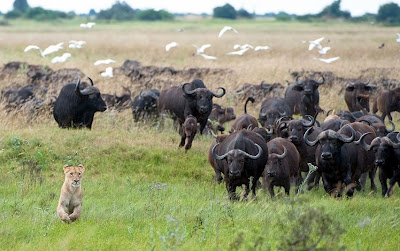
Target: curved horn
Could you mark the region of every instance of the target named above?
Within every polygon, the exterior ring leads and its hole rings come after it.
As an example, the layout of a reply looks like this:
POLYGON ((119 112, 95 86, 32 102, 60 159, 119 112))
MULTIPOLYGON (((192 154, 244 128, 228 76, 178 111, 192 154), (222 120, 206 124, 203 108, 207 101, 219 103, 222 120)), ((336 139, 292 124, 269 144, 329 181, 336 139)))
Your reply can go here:
POLYGON ((187 95, 191 95, 195 93, 196 93, 196 89, 191 91, 187 91, 185 88, 186 85, 190 83, 186 83, 182 85, 182 91, 187 95))
POLYGON ((355 131, 350 125, 346 125, 350 127, 352 134, 349 138, 347 138, 341 134, 338 134, 338 139, 345 143, 349 143, 354 141, 356 132, 355 131))
POLYGON ((213 155, 215 159, 220 160, 224 159, 229 153, 230 152, 223 154, 225 155, 219 156, 219 155, 215 153, 215 148, 221 143, 217 143, 217 144, 213 146, 212 151, 212 155, 213 155))
POLYGON ((287 111, 283 108, 279 106, 277 109, 280 115, 283 116, 287 115, 287 111))
POLYGON ((213 130, 210 130, 210 132, 213 138, 217 139, 217 135, 215 134, 213 130))
POLYGON ((280 117, 280 118, 276 120, 275 125, 278 126, 279 126, 279 125, 282 121, 284 119, 290 120, 290 117, 288 116, 284 116, 280 117))
POLYGON ((263 151, 261 147, 257 144, 255 142, 255 145, 258 149, 259 151, 257 155, 251 155, 245 152, 240 150, 245 156, 249 158, 254 160, 259 158, 261 155, 263 151))
POLYGON ((393 147, 393 148, 397 148, 396 149, 400 147, 400 143, 396 143, 391 140, 390 138, 386 137, 384 138, 387 138, 389 145, 393 147))
POLYGON ((308 124, 305 119, 303 119, 301 120, 303 125, 303 126, 308 127, 312 126, 313 125, 315 121, 314 117, 309 115, 305 115, 305 117, 307 117, 309 119, 308 124))
POLYGON ((361 82, 365 85, 368 85, 370 81, 370 80, 369 78, 366 82, 361 82))
POLYGON ((249 124, 246 130, 251 131, 252 130, 252 126, 254 125, 250 124, 249 124))
POLYGON ((248 97, 245 103, 244 108, 244 113, 247 114, 247 106, 248 102, 250 102, 254 103, 255 101, 256 100, 252 97, 248 97))
POLYGON ((280 155, 277 154, 277 158, 281 159, 285 158, 287 154, 287 150, 285 146, 283 146, 284 152, 280 155))
POLYGON ((386 129, 387 133, 390 133, 394 131, 395 129, 395 125, 392 120, 389 120, 389 122, 392 126, 393 127, 389 130, 390 129, 386 129))
MULTIPOLYGON (((317 139, 314 141, 309 141, 307 138, 309 131, 313 129, 312 128, 311 126, 305 133, 303 137, 304 141, 308 146, 312 146, 316 145, 318 141, 318 136, 317 139)), ((321 133, 323 133, 322 131, 321 133)))
POLYGON ((363 119, 358 121, 359 122, 365 122, 370 126, 372 126, 372 123, 370 121, 363 119))
POLYGON ((266 128, 266 131, 268 135, 272 135, 273 133, 273 128, 268 126, 268 128, 266 128))
POLYGON ((94 86, 93 80, 89 77, 87 78, 90 80, 91 86, 94 86))
POLYGON ((322 85, 325 81, 325 79, 323 75, 320 77, 322 77, 322 81, 319 82, 315 81, 319 84, 317 85, 322 85))
POLYGON ((260 108, 259 116, 261 117, 263 117, 267 116, 267 113, 262 111, 265 110, 263 109, 267 107, 265 107, 266 106, 260 108))
POLYGON ((331 114, 329 113, 334 111, 331 109, 327 111, 326 117, 327 117, 331 114))
POLYGON ((295 82, 296 82, 297 85, 298 83, 298 81, 300 77, 299 74, 296 78, 295 82))
POLYGON ((214 97, 219 98, 220 98, 225 95, 226 91, 225 88, 221 87, 216 88, 218 89, 222 89, 223 92, 220 94, 215 94, 214 92, 210 91, 213 95, 214 97))
POLYGON ((75 88, 75 92, 79 95, 82 95, 80 90, 80 86, 81 80, 80 76, 78 76, 78 80, 75 88))
POLYGON ((362 135, 361 136, 359 139, 360 140, 354 141, 354 144, 359 145, 360 145, 367 151, 369 151, 371 149, 371 145, 367 144, 364 140, 364 137, 370 134, 373 134, 370 132, 366 132, 368 133, 365 133, 362 135))

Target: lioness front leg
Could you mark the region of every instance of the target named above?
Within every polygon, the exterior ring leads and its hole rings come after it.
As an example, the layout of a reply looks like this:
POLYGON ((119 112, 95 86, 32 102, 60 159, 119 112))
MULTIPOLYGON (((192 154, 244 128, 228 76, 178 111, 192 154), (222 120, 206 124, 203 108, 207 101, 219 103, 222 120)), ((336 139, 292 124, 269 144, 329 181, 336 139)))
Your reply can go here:
POLYGON ((81 212, 81 209, 82 207, 80 203, 79 205, 75 207, 73 213, 69 215, 70 220, 73 221, 77 220, 80 216, 81 212))
POLYGON ((66 212, 66 207, 65 207, 60 204, 59 204, 57 208, 57 214, 62 221, 69 223, 71 222, 71 220, 69 216, 66 212))

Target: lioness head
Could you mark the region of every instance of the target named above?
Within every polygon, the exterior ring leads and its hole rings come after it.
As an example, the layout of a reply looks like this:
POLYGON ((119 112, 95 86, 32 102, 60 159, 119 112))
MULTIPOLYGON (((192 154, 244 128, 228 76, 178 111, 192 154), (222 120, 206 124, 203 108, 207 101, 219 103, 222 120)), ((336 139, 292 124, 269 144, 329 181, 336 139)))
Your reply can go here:
POLYGON ((65 180, 69 182, 70 182, 71 186, 74 187, 79 187, 80 185, 81 180, 83 176, 84 171, 84 167, 81 163, 78 167, 70 166, 66 165, 63 167, 65 175, 65 180))

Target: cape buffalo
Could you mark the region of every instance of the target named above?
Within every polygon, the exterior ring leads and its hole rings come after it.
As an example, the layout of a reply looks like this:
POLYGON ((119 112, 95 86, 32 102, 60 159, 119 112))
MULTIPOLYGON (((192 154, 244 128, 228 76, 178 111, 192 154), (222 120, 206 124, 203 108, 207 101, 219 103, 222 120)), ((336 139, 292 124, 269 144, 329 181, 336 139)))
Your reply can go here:
POLYGON ((86 127, 91 129, 94 115, 96 111, 104 112, 107 108, 106 104, 102 98, 99 89, 93 86, 93 81, 89 78, 91 85, 83 90, 80 87, 81 80, 78 75, 78 82, 75 84, 71 83, 66 85, 62 88, 58 97, 54 105, 53 115, 60 128, 79 128, 86 127))
MULTIPOLYGON (((225 129, 223 125, 225 123, 236 119, 236 116, 232 107, 228 107, 226 108, 214 103, 213 108, 209 116, 209 120, 218 122, 217 130, 223 132, 225 129)), ((212 130, 212 125, 210 122, 207 126, 211 128, 212 130)))
POLYGON ((185 151, 185 152, 192 147, 192 143, 197 132, 197 120, 194 116, 190 115, 188 116, 187 116, 181 128, 180 135, 181 133, 181 138, 180 147, 181 147, 185 146, 185 151), (187 142, 186 147, 185 144, 185 142, 187 138, 187 142))
POLYGON ((149 117, 153 117, 157 116, 157 102, 159 98, 160 94, 160 92, 156 89, 152 89, 152 90, 140 92, 137 96, 135 96, 131 105, 133 117, 135 122, 137 122, 142 118, 149 117))
POLYGON ((369 102, 370 92, 376 87, 369 85, 368 84, 369 80, 365 83, 359 81, 359 82, 349 84, 346 88, 345 91, 344 98, 347 105, 348 109, 350 112, 359 111, 364 109, 369 112, 370 111, 369 106, 369 102))
POLYGON ((306 114, 317 118, 319 112, 323 111, 319 106, 319 94, 318 87, 325 82, 325 79, 322 75, 322 81, 318 82, 312 79, 306 79, 302 81, 299 81, 299 77, 296 78, 296 82, 288 86, 285 92, 285 99, 291 111, 291 114, 300 114, 303 118, 306 114))
POLYGON ((235 188, 244 184, 246 187, 245 194, 245 198, 247 198, 250 188, 250 180, 252 177, 252 186, 251 188, 253 196, 257 195, 255 191, 257 182, 261 176, 268 159, 268 148, 266 143, 258 133, 246 130, 239 131, 229 135, 220 143, 215 144, 211 150, 211 152, 215 159, 218 170, 222 170, 227 189, 230 199, 238 199, 235 188))
POLYGON ((384 121, 385 117, 388 116, 389 120, 393 120, 391 114, 389 114, 393 111, 395 111, 400 112, 400 87, 390 90, 384 90, 380 91, 375 99, 373 104, 373 108, 372 113, 376 113, 378 110, 382 112, 382 121, 384 121))
POLYGON ((221 94, 217 94, 207 89, 202 80, 198 79, 194 79, 191 83, 186 83, 179 87, 172 87, 161 91, 157 104, 158 108, 158 113, 160 114, 164 111, 168 111, 172 115, 173 119, 177 121, 181 127, 184 122, 186 117, 191 114, 195 117, 200 125, 200 133, 202 134, 208 120, 208 117, 211 113, 213 104, 212 99, 214 97, 221 98, 226 92, 222 86, 218 88, 223 90, 221 94))
POLYGON ((244 114, 240 115, 232 124, 230 132, 238 131, 241 129, 247 129, 251 127, 251 129, 258 127, 258 123, 256 118, 251 115, 247 114, 247 106, 248 102, 252 102, 253 103, 255 101, 254 98, 250 97, 246 100, 244 107, 244 114))
POLYGON ((283 116, 287 116, 290 117, 292 116, 292 112, 285 99, 284 99, 277 97, 273 97, 271 98, 267 98, 263 100, 260 108, 259 115, 259 119, 258 119, 262 126, 263 127, 270 129, 268 130, 273 130, 273 127, 276 120, 283 116))
POLYGON ((286 139, 278 137, 273 139, 267 143, 268 149, 268 160, 265 168, 263 174, 264 187, 267 188, 272 198, 275 196, 273 191, 274 186, 279 186, 284 187, 286 195, 289 195, 290 189, 290 183, 292 178, 292 180, 296 179, 296 184, 299 185, 299 173, 300 155, 295 146, 290 142, 286 139))

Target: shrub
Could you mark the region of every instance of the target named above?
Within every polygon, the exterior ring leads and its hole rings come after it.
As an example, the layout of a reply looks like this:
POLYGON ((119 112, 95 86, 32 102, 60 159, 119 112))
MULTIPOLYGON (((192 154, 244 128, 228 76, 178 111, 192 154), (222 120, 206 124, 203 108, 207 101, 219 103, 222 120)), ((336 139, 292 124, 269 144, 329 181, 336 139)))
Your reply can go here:
POLYGON ((378 12, 376 19, 378 22, 382 22, 393 25, 398 24, 400 24, 400 7, 395 3, 389 3, 380 6, 378 12))
POLYGON ((216 18, 234 19, 238 18, 237 17, 237 13, 235 9, 229 4, 225 4, 224 6, 217 7, 213 9, 213 17, 216 18))
POLYGON ((106 10, 102 10, 98 13, 97 18, 100 19, 104 19, 111 20, 109 19, 120 20, 132 20, 135 18, 136 14, 135 10, 129 6, 126 2, 116 2, 110 9, 106 10))
POLYGON ((241 9, 237 11, 237 16, 241 18, 245 18, 249 19, 253 18, 253 15, 249 13, 249 12, 244 9, 241 9))
POLYGON ((150 9, 139 12, 136 17, 140 20, 146 21, 165 20, 171 20, 175 17, 172 14, 164 10, 156 11, 153 9, 150 9))
POLYGON ((19 10, 15 10, 15 9, 11 11, 10 11, 5 14, 5 18, 10 19, 14 19, 18 18, 22 16, 22 14, 19 10))

